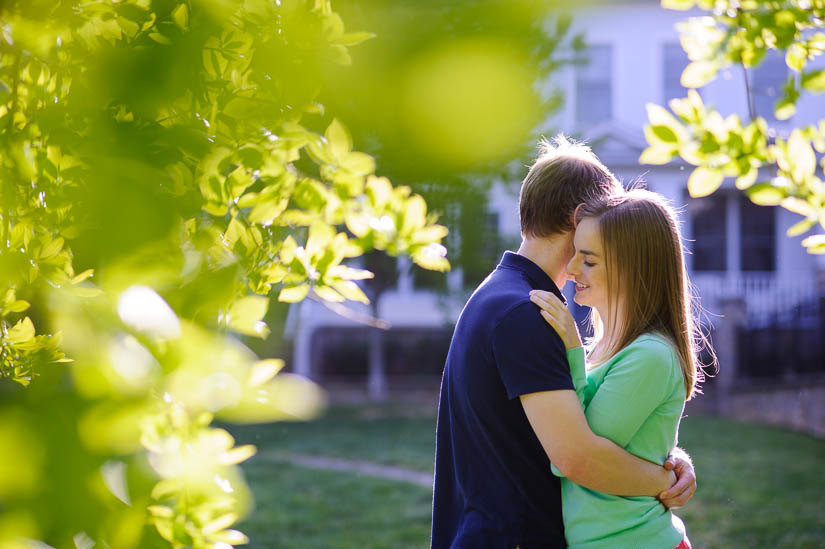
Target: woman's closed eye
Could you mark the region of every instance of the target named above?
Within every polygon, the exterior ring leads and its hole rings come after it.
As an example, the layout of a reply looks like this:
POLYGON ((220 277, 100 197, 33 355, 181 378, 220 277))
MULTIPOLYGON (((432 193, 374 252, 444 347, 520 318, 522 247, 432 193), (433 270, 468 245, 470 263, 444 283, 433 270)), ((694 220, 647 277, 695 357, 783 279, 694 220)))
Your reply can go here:
POLYGON ((588 267, 592 267, 596 265, 597 264, 593 263, 587 261, 583 261, 583 265, 587 266, 588 267))

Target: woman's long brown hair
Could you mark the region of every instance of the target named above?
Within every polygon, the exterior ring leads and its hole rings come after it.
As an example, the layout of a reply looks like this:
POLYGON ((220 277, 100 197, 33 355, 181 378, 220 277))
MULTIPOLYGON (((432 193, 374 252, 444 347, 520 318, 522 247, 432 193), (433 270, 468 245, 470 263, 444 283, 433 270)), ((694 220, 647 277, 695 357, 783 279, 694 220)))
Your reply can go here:
MULTIPOLYGON (((681 236, 676 215, 660 195, 643 189, 634 189, 623 194, 598 202, 583 205, 577 211, 577 222, 587 217, 597 221, 605 257, 605 266, 607 270, 609 309, 615 333, 606 335, 609 337, 596 360, 602 362, 614 355, 644 333, 657 332, 672 340, 681 362, 687 401, 699 391, 697 384, 704 379, 703 366, 699 354, 706 347, 711 357, 711 363, 715 365, 715 357, 698 320, 699 307, 694 297, 685 265, 681 236), (617 319, 620 295, 623 303, 623 318, 617 319)), ((595 335, 591 345, 604 337, 602 321, 594 307, 590 313, 595 335)))

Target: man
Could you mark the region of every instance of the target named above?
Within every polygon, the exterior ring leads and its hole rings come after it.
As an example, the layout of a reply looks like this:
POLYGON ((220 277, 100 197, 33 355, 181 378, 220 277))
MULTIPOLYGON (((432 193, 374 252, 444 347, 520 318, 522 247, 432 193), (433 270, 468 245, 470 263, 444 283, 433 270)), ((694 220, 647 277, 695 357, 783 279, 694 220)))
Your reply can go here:
POLYGON ((557 137, 554 145, 543 141, 542 152, 523 182, 518 203, 523 241, 517 253, 506 252, 496 270, 483 282, 468 301, 458 320, 444 370, 438 415, 432 534, 432 548, 546 548, 565 547, 559 479, 551 473, 551 462, 569 479, 593 490, 624 496, 658 496, 667 507, 681 506, 691 498, 696 486, 692 465, 684 459, 669 459, 668 467, 680 474, 674 487, 674 472, 636 457, 590 430, 571 381, 564 344, 529 300, 530 289, 549 290, 563 299, 559 290, 567 279, 566 266, 573 256, 574 212, 579 204, 621 192, 621 186, 588 148, 557 137))

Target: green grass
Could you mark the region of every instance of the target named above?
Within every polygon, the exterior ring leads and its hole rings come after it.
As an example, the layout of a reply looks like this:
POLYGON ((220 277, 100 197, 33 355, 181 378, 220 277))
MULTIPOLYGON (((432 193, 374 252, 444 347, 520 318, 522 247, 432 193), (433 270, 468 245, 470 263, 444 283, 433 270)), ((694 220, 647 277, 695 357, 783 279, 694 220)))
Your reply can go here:
MULTIPOLYGON (((825 479, 821 470, 825 462, 825 441, 781 430, 707 417, 691 416, 682 421, 681 444, 693 455, 700 486, 691 504, 677 512, 684 520, 694 547, 805 548, 825 547, 825 479)), ((252 537, 251 547, 399 548, 427 546, 428 541, 431 495, 430 490, 409 484, 363 477, 355 474, 307 470, 262 458, 254 458, 244 466, 257 501, 256 512, 239 527, 252 537)), ((434 445, 434 415, 427 411, 416 414, 398 407, 334 408, 316 422, 233 427, 238 442, 253 442, 260 450, 309 454, 370 461, 432 472, 434 445)))
POLYGON ((256 512, 239 527, 251 538, 250 549, 294 548, 340 549, 351 548, 422 548, 429 540, 431 489, 397 482, 363 477, 353 473, 340 473, 305 469, 278 462, 263 462, 259 460, 245 467, 256 501, 256 512))
POLYGON ((428 409, 420 412, 397 406, 376 407, 366 406, 362 407, 337 407, 330 410, 320 420, 304 423, 281 423, 258 426, 234 426, 230 428, 238 443, 254 443, 261 451, 272 450, 303 454, 362 460, 403 467, 419 471, 429 472, 433 471, 435 432, 435 413, 428 409))

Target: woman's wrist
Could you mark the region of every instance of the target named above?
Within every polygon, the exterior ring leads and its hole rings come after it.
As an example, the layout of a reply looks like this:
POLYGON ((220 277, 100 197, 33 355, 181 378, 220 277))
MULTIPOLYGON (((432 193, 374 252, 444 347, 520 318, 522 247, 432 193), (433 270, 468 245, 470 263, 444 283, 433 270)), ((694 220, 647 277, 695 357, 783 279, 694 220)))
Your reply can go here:
POLYGON ((575 335, 576 335, 575 339, 569 339, 565 341, 565 345, 567 350, 571 350, 583 346, 581 339, 577 331, 575 331, 575 335))

